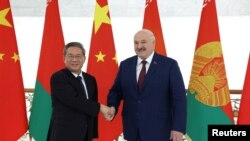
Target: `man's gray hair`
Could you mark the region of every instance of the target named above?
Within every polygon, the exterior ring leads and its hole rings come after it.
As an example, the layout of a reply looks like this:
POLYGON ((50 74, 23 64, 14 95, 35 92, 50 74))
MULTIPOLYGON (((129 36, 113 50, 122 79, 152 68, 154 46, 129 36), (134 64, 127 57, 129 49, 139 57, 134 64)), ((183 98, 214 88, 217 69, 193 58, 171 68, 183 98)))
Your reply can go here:
POLYGON ((83 56, 85 56, 85 50, 83 46, 80 42, 69 42, 69 43, 65 45, 64 50, 64 56, 66 56, 68 48, 73 47, 77 47, 81 49, 82 51, 83 56))

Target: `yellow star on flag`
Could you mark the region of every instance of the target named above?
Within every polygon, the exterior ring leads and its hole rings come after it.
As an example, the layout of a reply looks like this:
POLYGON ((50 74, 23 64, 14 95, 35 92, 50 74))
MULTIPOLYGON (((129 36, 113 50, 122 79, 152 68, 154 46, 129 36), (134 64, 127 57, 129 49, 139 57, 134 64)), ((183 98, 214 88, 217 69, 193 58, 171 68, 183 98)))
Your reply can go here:
POLYGON ((3 10, 0 10, 0 25, 8 26, 9 27, 13 27, 11 25, 6 18, 6 16, 8 13, 10 9, 11 8, 7 8, 3 10))
POLYGON ((109 10, 108 5, 101 7, 100 6, 98 3, 96 3, 94 19, 95 27, 95 33, 97 32, 100 27, 102 23, 110 24, 110 18, 108 16, 108 12, 109 10))
POLYGON ((101 61, 104 62, 104 57, 107 55, 102 54, 102 52, 100 50, 98 55, 94 55, 97 57, 97 62, 101 61))
POLYGON ((0 60, 3 60, 3 56, 6 54, 0 53, 0 54, 0 60))
POLYGON ((15 60, 16 63, 19 59, 20 61, 19 55, 14 52, 13 56, 11 58, 15 60))
POLYGON ((118 60, 117 59, 117 55, 115 54, 116 55, 112 58, 116 63, 117 65, 118 60))

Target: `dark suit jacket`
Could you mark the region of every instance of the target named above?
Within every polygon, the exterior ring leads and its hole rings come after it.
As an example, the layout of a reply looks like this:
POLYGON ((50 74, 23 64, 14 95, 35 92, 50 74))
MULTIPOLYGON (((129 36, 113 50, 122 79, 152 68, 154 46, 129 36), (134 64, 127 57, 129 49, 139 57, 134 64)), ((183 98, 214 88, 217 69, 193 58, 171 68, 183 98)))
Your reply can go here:
POLYGON ((81 83, 76 78, 70 71, 66 69, 62 69, 52 75, 51 80, 51 85, 52 107, 52 115, 48 137, 48 141, 92 141, 92 138, 98 136, 97 124, 97 116, 100 109, 100 104, 96 101, 98 100, 97 93, 98 93, 96 79, 92 76, 86 73, 82 72, 86 85, 88 92, 89 100, 86 99, 85 92, 81 87, 81 83), (88 139, 84 138, 88 137, 88 139))
POLYGON ((182 76, 180 70, 176 61, 170 58, 159 55, 155 53, 143 83, 142 90, 141 94, 138 93, 136 74, 137 56, 134 56, 125 60, 121 62, 117 76, 108 96, 108 105, 113 106, 117 109, 122 99, 123 101, 123 109, 122 111, 124 138, 129 141, 134 141, 138 130, 143 141, 168 141, 170 137, 170 130, 174 130, 179 131, 185 133, 186 129, 186 96, 184 84, 182 76))

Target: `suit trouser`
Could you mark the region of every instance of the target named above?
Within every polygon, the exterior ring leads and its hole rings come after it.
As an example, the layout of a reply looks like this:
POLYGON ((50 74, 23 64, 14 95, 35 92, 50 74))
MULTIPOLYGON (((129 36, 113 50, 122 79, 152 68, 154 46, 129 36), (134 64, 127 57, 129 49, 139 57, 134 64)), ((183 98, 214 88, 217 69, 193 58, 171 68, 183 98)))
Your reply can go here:
POLYGON ((88 138, 88 129, 87 132, 85 136, 83 141, 89 141, 92 140, 88 138))
POLYGON ((137 130, 136 141, 142 141, 141 138, 139 130, 137 130))

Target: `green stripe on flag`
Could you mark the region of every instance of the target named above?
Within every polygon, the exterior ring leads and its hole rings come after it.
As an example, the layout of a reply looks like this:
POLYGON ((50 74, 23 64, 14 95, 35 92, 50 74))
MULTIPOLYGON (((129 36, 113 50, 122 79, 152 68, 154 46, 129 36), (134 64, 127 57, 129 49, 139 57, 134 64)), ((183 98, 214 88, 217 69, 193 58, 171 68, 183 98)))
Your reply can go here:
POLYGON ((188 103, 188 112, 189 110, 187 117, 187 134, 191 139, 193 141, 207 141, 208 137, 208 125, 211 124, 220 124, 218 125, 225 124, 233 124, 229 117, 227 115, 221 108, 222 107, 214 107, 206 105, 202 103, 195 99, 195 96, 198 94, 192 94, 188 91, 187 97, 188 103))
POLYGON ((51 97, 49 94, 43 87, 37 79, 36 84, 34 94, 31 111, 29 130, 31 134, 32 137, 37 141, 44 141, 46 140, 50 122, 51 116, 52 106, 51 101, 51 97))

